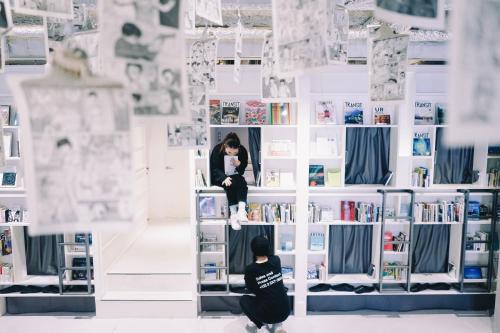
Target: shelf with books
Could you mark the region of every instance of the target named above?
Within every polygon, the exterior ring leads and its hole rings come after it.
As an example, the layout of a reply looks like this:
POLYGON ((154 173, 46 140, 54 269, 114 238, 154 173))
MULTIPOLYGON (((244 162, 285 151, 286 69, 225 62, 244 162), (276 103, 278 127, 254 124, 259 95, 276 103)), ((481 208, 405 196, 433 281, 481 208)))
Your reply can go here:
POLYGON ((475 255, 485 255, 489 254, 489 251, 487 250, 466 250, 465 252, 466 254, 475 255))
POLYGON ((463 225, 463 222, 430 222, 416 221, 415 220, 414 225, 463 225))
POLYGON ((223 251, 200 251, 200 255, 205 256, 214 256, 225 255, 225 252, 223 251))
POLYGON ((343 160, 344 158, 344 156, 338 155, 339 156, 335 156, 329 155, 331 156, 326 155, 322 156, 319 155, 315 156, 311 156, 309 157, 309 161, 315 161, 332 160, 343 160))
POLYGON ((308 250, 308 255, 314 256, 315 255, 320 256, 318 255, 325 256, 327 255, 327 250, 320 250, 316 251, 312 250, 308 250))
POLYGON ((467 223, 469 225, 491 225, 491 219, 472 220, 469 219, 467 223))
POLYGON ((313 223, 310 224, 314 225, 380 225, 380 222, 367 222, 351 221, 347 221, 338 220, 334 221, 321 221, 313 223))
POLYGON ((406 251, 384 251, 384 255, 387 256, 397 256, 408 255, 408 252, 406 251))

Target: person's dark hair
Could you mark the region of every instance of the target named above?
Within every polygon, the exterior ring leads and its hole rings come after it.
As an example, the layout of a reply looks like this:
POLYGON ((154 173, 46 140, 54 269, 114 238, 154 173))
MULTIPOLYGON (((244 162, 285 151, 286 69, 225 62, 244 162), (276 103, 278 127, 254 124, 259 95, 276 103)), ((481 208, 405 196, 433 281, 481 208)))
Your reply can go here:
POLYGON ((122 34, 125 36, 133 36, 140 37, 142 36, 142 32, 141 31, 135 24, 131 23, 124 23, 122 27, 122 34))
POLYGON ((56 144, 57 148, 60 148, 61 146, 68 145, 70 147, 72 147, 72 145, 68 138, 64 138, 59 140, 58 140, 56 144))
POLYGON ((269 240, 266 237, 262 236, 257 236, 252 239, 251 244, 251 249, 253 253, 254 256, 269 256, 271 251, 270 244, 269 240))
POLYGON ((241 145, 240 140, 236 133, 232 132, 228 133, 224 139, 223 139, 221 147, 221 151, 224 151, 225 147, 236 149, 240 148, 241 145))

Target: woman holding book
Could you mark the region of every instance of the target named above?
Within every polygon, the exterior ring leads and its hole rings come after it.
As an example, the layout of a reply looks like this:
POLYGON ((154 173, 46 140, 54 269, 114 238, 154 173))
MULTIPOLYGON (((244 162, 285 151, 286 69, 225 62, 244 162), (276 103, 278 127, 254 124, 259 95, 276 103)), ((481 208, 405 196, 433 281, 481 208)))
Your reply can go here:
POLYGON ((246 206, 248 187, 243 175, 248 164, 248 153, 245 147, 241 145, 239 137, 234 132, 227 134, 223 141, 215 146, 212 151, 210 159, 210 167, 211 181, 212 185, 220 186, 225 190, 227 197, 230 210, 230 217, 231 227, 235 230, 241 230, 240 223, 248 221, 246 210, 246 206))

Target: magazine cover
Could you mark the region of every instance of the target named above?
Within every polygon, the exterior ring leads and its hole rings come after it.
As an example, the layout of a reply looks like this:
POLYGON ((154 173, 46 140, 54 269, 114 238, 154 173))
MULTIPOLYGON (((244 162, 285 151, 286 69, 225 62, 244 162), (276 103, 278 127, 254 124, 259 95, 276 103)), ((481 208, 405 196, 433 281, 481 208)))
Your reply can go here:
POLYGON ((382 124, 387 125, 391 124, 391 116, 393 113, 391 109, 389 107, 385 106, 374 106, 373 109, 373 124, 378 125, 382 124))
POLYGON ((239 124, 239 118, 240 102, 222 102, 222 111, 221 124, 239 124))
POLYGON ((214 217, 216 216, 215 205, 215 198, 213 197, 201 197, 199 205, 200 205, 199 210, 200 208, 200 216, 203 218, 214 217))
POLYGON ((248 125, 263 125, 267 124, 267 104, 262 102, 258 100, 251 100, 245 102, 245 123, 248 125))
POLYGON ((275 125, 288 125, 291 123, 290 114, 291 109, 290 108, 290 103, 271 103, 270 106, 270 124, 275 125))
POLYGON ((317 100, 315 109, 316 111, 316 124, 336 124, 336 116, 335 109, 333 101, 318 101, 317 100))
POLYGON ((324 166, 322 165, 310 165, 309 168, 309 186, 312 187, 316 187, 323 186, 325 185, 324 176, 324 166))
POLYGON ((221 123, 221 101, 219 100, 210 100, 209 103, 210 120, 210 124, 215 125, 220 125, 221 123))
POLYGON ((413 156, 431 156, 431 144, 430 137, 429 133, 415 133, 413 141, 413 156))
POLYGON ((266 171, 266 186, 269 187, 279 187, 280 185, 280 171, 277 169, 271 169, 266 171))
POLYGON ((248 206, 248 220, 251 221, 258 222, 262 221, 261 214, 261 204, 257 203, 249 203, 248 206))
POLYGON ((415 125, 432 125, 435 123, 434 116, 435 118, 434 110, 432 107, 432 103, 428 102, 416 101, 415 104, 415 125))
POLYGON ((344 116, 345 124, 363 124, 363 103, 361 102, 345 102, 344 107, 344 116))

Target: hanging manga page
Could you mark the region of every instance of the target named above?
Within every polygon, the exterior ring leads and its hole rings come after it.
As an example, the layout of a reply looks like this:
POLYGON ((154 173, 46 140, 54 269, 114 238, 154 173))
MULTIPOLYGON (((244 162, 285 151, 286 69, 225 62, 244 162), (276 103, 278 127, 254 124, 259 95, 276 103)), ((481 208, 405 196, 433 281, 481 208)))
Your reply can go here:
POLYGON ((50 44, 51 43, 63 42, 69 38, 74 34, 83 32, 96 31, 98 27, 97 14, 98 10, 97 5, 97 0, 73 0, 73 16, 71 19, 52 17, 47 17, 47 31, 50 44))
POLYGON ((162 2, 131 0, 116 0, 112 1, 103 1, 103 17, 108 17, 101 23, 101 51, 103 55, 103 69, 109 75, 117 78, 126 84, 135 115, 166 117, 170 119, 183 120, 189 119, 186 81, 184 68, 185 64, 184 55, 183 13, 182 2, 178 0, 173 0, 162 2))
POLYGON ((218 25, 223 25, 222 18, 222 11, 221 0, 196 0, 195 7, 196 15, 201 17, 218 25))
POLYGON ((0 0, 0 34, 2 34, 9 30, 12 26, 13 25, 10 5, 10 1, 8 0, 0 0))
POLYGON ((368 59, 369 69, 369 79, 370 97, 372 101, 381 101, 404 100, 405 96, 405 88, 407 65, 407 49, 409 40, 409 36, 405 35, 392 35, 388 36, 374 36, 369 39, 369 55, 368 59))
POLYGON ((186 8, 184 16, 184 23, 185 29, 189 31, 195 29, 195 19, 196 15, 195 10, 195 0, 186 0, 186 4, 185 8, 186 8))
POLYGON ((349 20, 349 15, 348 11, 345 7, 336 5, 333 1, 329 3, 328 26, 327 37, 326 41, 327 45, 327 54, 329 63, 334 64, 346 64, 348 60, 348 54, 349 20))
POLYGON ((461 0, 454 2, 452 17, 453 31, 450 85, 450 111, 446 115, 450 126, 446 129, 445 136, 449 144, 467 144, 475 142, 495 144, 500 144, 500 113, 497 108, 500 103, 500 81, 497 76, 500 71, 500 39, 496 33, 500 20, 500 0, 480 0, 473 3, 461 0))
POLYGON ((190 54, 188 72, 189 70, 189 85, 198 85, 202 84, 206 86, 210 94, 216 92, 216 73, 217 51, 217 39, 211 35, 209 38, 195 41, 190 48, 190 54))
POLYGON ((110 230, 123 230, 129 228, 134 220, 134 208, 133 181, 135 173, 133 168, 129 109, 121 85, 103 78, 90 78, 83 80, 76 78, 52 74, 40 79, 14 80, 9 82, 19 107, 20 121, 23 127, 22 143, 24 151, 27 196, 30 218, 30 234, 50 234, 66 232, 82 232, 110 230))
POLYGON ((16 13, 34 15, 41 15, 51 17, 56 17, 70 19, 73 17, 73 0, 14 0, 14 9, 16 13))
POLYGON ((241 18, 239 18, 235 34, 235 44, 234 63, 233 76, 234 82, 239 84, 240 82, 241 60, 242 53, 243 33, 243 26, 241 22, 241 18))
POLYGON ((443 30, 445 27, 445 15, 444 0, 421 0, 417 1, 413 0, 375 0, 376 9, 375 10, 375 16, 380 19, 389 22, 413 27, 417 27, 427 29, 438 29, 443 30))
POLYGON ((328 0, 273 0, 273 20, 274 48, 279 66, 279 72, 288 74, 303 72, 307 70, 329 65, 327 51, 328 5, 328 0))
POLYGON ((265 38, 263 44, 261 63, 261 93, 262 101, 267 102, 281 102, 294 101, 297 97, 297 92, 295 76, 291 75, 283 75, 279 73, 279 70, 274 53, 273 38, 272 34, 268 34, 265 38))

